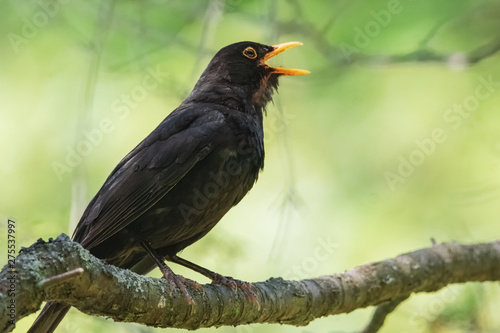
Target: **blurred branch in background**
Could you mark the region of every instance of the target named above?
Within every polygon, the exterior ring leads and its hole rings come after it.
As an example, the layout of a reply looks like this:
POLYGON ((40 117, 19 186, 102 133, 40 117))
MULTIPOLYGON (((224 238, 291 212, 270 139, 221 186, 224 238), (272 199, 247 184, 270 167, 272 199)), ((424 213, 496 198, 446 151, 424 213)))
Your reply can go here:
MULTIPOLYGON (((101 61, 103 55, 112 21, 116 0, 103 1, 97 12, 97 21, 95 25, 93 37, 88 46, 89 57, 89 61, 87 73, 83 80, 83 89, 81 98, 74 145, 74 151, 78 151, 85 141, 84 131, 88 128, 92 128, 91 120, 96 88, 101 61)), ((87 192, 87 184, 85 178, 85 160, 83 159, 75 168, 72 179, 72 190, 69 226, 70 231, 74 230, 86 206, 87 200, 86 196, 87 192)))
MULTIPOLYGON (((500 240, 472 245, 464 245, 454 242, 440 244, 381 261, 363 265, 342 273, 299 281, 287 281, 280 278, 272 278, 264 282, 254 283, 258 298, 258 302, 247 299, 241 291, 234 292, 228 287, 210 284, 203 286, 203 291, 187 287, 195 302, 191 307, 185 298, 177 292, 169 296, 164 280, 141 276, 126 270, 105 264, 93 256, 79 244, 70 240, 68 236, 63 234, 56 239, 45 242, 40 240, 28 248, 23 248, 16 259, 16 267, 14 271, 7 265, 0 272, 0 302, 8 305, 9 279, 12 275, 16 281, 16 321, 37 311, 43 301, 56 301, 74 306, 84 313, 109 317, 116 321, 134 322, 157 327, 169 327, 190 329, 227 325, 246 325, 252 323, 275 323, 302 326, 319 317, 350 312, 357 309, 389 302, 379 307, 367 332, 376 332, 389 312, 412 293, 436 291, 449 284, 471 282, 500 281, 500 240)), ((14 327, 9 324, 8 308, 4 306, 0 312, 0 326, 3 331, 10 331, 14 327)))
MULTIPOLYGON (((411 52, 400 54, 371 54, 364 52, 364 48, 369 45, 372 39, 378 36, 381 31, 376 29, 373 36, 367 31, 357 30, 352 42, 331 43, 326 34, 337 21, 347 7, 340 2, 339 11, 333 13, 328 21, 323 27, 319 27, 314 23, 303 20, 302 9, 299 2, 295 0, 288 0, 296 15, 293 19, 276 22, 277 29, 283 34, 301 35, 314 42, 316 49, 329 61, 331 66, 338 67, 350 66, 356 64, 385 64, 407 62, 443 62, 452 67, 464 67, 468 65, 473 65, 496 54, 500 49, 500 39, 493 40, 469 52, 463 52, 441 53, 432 49, 429 44, 444 26, 471 18, 447 16, 435 24, 418 44, 417 49, 411 52)), ((384 28, 384 23, 379 21, 382 18, 378 17, 372 22, 380 25, 378 29, 384 28)), ((479 4, 472 13, 485 9, 484 4, 479 4)), ((392 19, 389 14, 385 24, 390 24, 392 19)), ((320 73, 323 69, 314 69, 315 73, 320 73)))
MULTIPOLYGON (((202 22, 202 27, 201 36, 197 48, 195 64, 192 68, 191 74, 187 76, 188 82, 183 86, 190 87, 191 83, 196 81, 199 75, 200 69, 203 63, 202 60, 208 53, 208 45, 212 45, 218 22, 223 17, 224 2, 219 0, 212 0, 208 2, 202 22)), ((188 90, 183 93, 183 98, 187 97, 191 91, 188 90)))
POLYGON ((410 296, 403 296, 398 298, 392 299, 392 300, 378 306, 375 311, 372 318, 368 324, 360 333, 375 333, 379 331, 382 327, 388 315, 395 310, 397 306, 407 299, 410 296))

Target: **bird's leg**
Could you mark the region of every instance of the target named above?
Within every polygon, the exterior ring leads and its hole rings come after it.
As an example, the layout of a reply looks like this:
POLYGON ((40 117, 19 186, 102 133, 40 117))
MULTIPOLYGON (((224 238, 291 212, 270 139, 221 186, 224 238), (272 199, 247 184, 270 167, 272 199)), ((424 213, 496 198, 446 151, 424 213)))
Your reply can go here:
MULTIPOLYGON (((166 264, 161 256, 153 249, 147 241, 139 243, 155 262, 161 271, 166 281, 168 282, 170 290, 170 296, 172 296, 173 290, 177 287, 185 296, 187 300, 188 304, 192 305, 194 302, 191 296, 187 290, 185 285, 188 279, 187 279, 180 275, 176 275, 166 264)), ((201 285, 195 283, 199 286, 201 285)))
POLYGON ((164 257, 170 261, 191 269, 211 279, 213 284, 218 284, 227 286, 232 289, 236 294, 238 288, 242 290, 247 297, 258 304, 257 295, 256 295, 254 286, 250 283, 242 281, 216 273, 207 269, 187 260, 181 258, 176 255, 171 255, 164 257))

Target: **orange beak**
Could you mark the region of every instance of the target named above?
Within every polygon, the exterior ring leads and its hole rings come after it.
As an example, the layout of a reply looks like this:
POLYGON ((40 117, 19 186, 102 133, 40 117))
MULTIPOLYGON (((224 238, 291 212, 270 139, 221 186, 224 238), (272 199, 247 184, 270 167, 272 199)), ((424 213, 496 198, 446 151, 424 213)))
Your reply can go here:
MULTIPOLYGON (((295 46, 304 45, 300 42, 287 42, 285 43, 277 44, 272 46, 274 50, 264 55, 262 63, 267 66, 266 61, 280 53, 295 46)), ((302 75, 309 74, 311 71, 289 68, 278 67, 274 67, 268 66, 274 71, 272 72, 278 74, 291 76, 296 75, 302 75)))

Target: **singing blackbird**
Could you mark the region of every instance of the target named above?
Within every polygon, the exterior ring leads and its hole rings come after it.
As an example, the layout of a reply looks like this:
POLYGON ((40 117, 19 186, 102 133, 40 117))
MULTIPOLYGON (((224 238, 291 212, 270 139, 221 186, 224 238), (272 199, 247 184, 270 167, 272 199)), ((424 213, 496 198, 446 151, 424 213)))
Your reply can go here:
MULTIPOLYGON (((140 274, 146 274, 158 265, 172 291, 176 287, 192 302, 185 286, 187 279, 173 273, 163 260, 167 260, 190 268, 208 277, 215 283, 227 285, 234 289, 238 287, 251 294, 248 284, 216 273, 178 257, 177 253, 206 235, 228 211, 244 197, 256 181, 264 163, 263 116, 266 105, 272 98, 273 90, 278 89, 278 76, 309 74, 304 70, 268 66, 265 61, 286 50, 302 44, 298 42, 290 42, 269 46, 253 42, 245 41, 225 46, 212 59, 185 101, 166 118, 116 166, 86 209, 74 232, 73 238, 94 255, 109 264, 128 269, 140 274)), ((52 332, 70 308, 66 304, 48 302, 28 332, 52 332)))

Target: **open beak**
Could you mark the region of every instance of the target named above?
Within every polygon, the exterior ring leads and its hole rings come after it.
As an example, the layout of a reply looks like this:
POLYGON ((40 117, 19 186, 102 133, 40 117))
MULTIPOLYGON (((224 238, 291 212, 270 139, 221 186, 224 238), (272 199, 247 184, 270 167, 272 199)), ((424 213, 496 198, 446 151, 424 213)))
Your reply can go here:
MULTIPOLYGON (((267 66, 266 61, 280 53, 295 46, 304 45, 300 42, 287 42, 285 43, 277 44, 272 46, 274 50, 264 55, 263 60, 262 59, 263 64, 267 66)), ((269 66, 273 71, 273 73, 292 76, 293 75, 302 75, 309 74, 311 71, 289 68, 277 67, 273 67, 269 66)))

